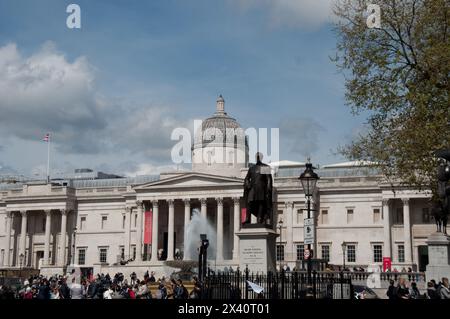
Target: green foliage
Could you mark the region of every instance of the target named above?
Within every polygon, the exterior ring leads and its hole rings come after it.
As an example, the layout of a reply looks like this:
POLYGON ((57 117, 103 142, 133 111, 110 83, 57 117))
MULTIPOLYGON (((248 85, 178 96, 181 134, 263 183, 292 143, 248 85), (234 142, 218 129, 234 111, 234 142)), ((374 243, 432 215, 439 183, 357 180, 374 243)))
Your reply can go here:
POLYGON ((335 26, 337 37, 337 53, 334 59, 338 68, 345 77, 346 93, 346 101, 354 113, 365 110, 369 111, 367 131, 357 137, 352 143, 341 148, 340 152, 349 158, 377 162, 387 178, 392 181, 400 180, 407 185, 419 188, 433 188, 436 183, 436 169, 437 161, 434 155, 435 151, 444 148, 450 148, 450 105, 449 101, 450 47, 450 0, 385 0, 381 1, 349 0, 338 0, 334 10, 338 20, 335 26), (366 10, 369 3, 379 4, 381 11, 381 27, 370 29, 366 23, 367 15, 366 10))

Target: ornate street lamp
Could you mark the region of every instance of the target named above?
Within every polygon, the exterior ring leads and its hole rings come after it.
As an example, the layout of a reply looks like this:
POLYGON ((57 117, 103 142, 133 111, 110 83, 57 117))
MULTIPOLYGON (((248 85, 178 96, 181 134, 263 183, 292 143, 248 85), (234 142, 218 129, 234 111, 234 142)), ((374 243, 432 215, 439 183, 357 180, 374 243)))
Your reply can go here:
POLYGON ((25 257, 23 253, 22 252, 19 256, 19 275, 20 279, 22 276, 22 266, 24 261, 24 257, 25 257))
MULTIPOLYGON (((307 219, 311 218, 311 198, 314 194, 317 182, 319 180, 319 176, 313 171, 313 167, 308 157, 308 162, 306 163, 306 167, 305 171, 301 174, 299 178, 301 182, 307 202, 307 219)), ((311 249, 311 244, 308 244, 309 256, 307 262, 308 267, 307 271, 308 275, 308 281, 310 285, 312 283, 311 276, 312 261, 313 253, 311 249)))
POLYGON ((343 271, 345 271, 345 259, 346 255, 345 257, 346 253, 346 242, 344 242, 341 244, 343 255, 343 271))
POLYGON ((279 262, 279 269, 281 273, 282 268, 281 261, 282 263, 281 255, 282 237, 282 231, 283 221, 281 218, 278 223, 279 225, 279 249, 277 249, 278 256, 279 262))

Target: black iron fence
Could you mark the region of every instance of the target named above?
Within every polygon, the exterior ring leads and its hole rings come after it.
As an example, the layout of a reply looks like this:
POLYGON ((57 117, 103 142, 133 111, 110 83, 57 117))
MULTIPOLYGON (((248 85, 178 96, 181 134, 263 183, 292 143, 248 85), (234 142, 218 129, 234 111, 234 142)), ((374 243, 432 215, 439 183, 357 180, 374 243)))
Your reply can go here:
POLYGON ((303 271, 287 272, 283 271, 274 273, 270 272, 265 274, 257 273, 250 273, 247 269, 240 271, 216 274, 209 271, 204 281, 203 288, 202 298, 207 299, 352 299, 354 294, 350 275, 342 272, 338 273, 322 272, 312 271, 310 277, 303 271))

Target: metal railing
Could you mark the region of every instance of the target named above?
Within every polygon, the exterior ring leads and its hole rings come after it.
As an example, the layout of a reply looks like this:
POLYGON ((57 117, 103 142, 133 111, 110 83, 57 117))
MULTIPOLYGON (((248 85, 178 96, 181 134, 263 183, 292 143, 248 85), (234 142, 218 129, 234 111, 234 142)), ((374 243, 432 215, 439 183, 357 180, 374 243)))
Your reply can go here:
POLYGON ((203 284, 203 289, 202 298, 207 299, 353 299, 353 288, 351 282, 351 276, 345 273, 325 272, 312 271, 311 278, 308 278, 307 273, 303 271, 287 272, 283 271, 279 272, 268 272, 267 274, 257 273, 251 273, 246 269, 241 271, 214 274, 209 270, 203 284), (249 283, 249 282, 263 288, 262 293, 256 293, 249 283))

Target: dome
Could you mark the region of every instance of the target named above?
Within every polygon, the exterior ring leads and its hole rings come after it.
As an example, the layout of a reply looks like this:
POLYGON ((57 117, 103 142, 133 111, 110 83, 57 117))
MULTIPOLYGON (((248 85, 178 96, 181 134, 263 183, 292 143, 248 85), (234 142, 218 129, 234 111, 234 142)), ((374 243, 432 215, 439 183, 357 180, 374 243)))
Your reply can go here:
POLYGON ((245 144, 245 133, 238 122, 224 111, 224 99, 221 94, 217 101, 216 108, 216 112, 210 117, 202 121, 202 125, 201 129, 199 128, 195 137, 195 144, 207 145, 217 139, 219 134, 223 137, 223 144, 229 143, 236 144, 245 144))

